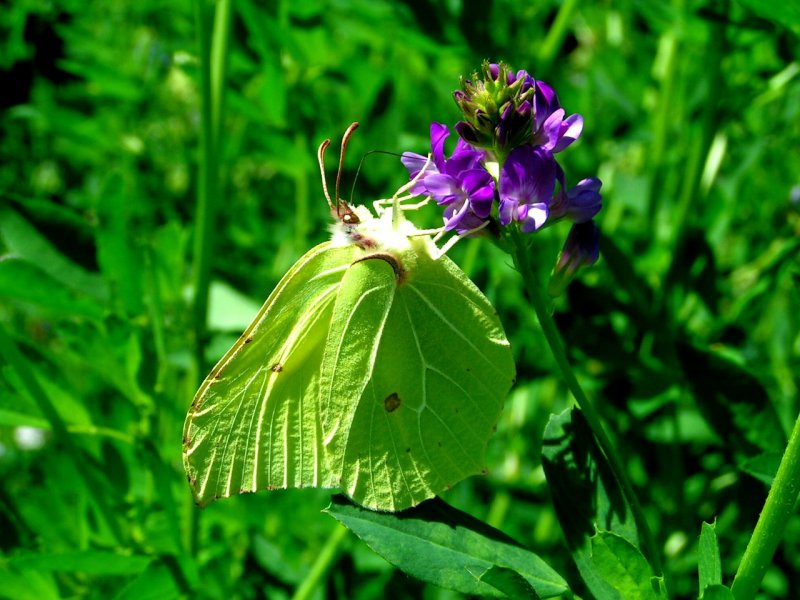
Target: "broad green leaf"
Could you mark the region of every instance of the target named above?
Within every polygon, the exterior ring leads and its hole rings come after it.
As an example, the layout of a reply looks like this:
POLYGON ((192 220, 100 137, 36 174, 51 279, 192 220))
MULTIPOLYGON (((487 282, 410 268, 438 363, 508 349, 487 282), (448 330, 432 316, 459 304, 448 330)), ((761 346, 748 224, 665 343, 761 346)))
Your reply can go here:
POLYGON ((734 596, 729 588, 721 584, 714 584, 706 588, 701 596, 701 600, 733 600, 734 596))
POLYGON ((56 580, 52 572, 38 570, 34 568, 18 568, 0 560, 0 597, 4 600, 59 600, 63 597, 59 592, 56 580))
POLYGON ((13 210, 7 208, 0 211, 0 237, 12 256, 33 264, 42 272, 69 289, 102 302, 107 299, 107 289, 104 281, 99 275, 88 272, 65 256, 23 217, 13 210))
POLYGON ((506 590, 523 589, 517 586, 508 589, 511 579, 506 570, 516 573, 526 581, 540 598, 549 598, 568 593, 567 583, 540 558, 501 532, 435 498, 410 509, 397 513, 376 512, 359 507, 341 496, 334 496, 331 504, 326 510, 368 544, 372 549, 401 570, 421 580, 466 594, 503 597, 506 590), (481 580, 488 575, 488 582, 481 580))
POLYGON ((207 326, 209 330, 224 331, 240 331, 246 328, 260 308, 254 301, 226 283, 221 281, 213 281, 210 286, 209 295, 209 304, 207 326))
POLYGON ((17 258, 6 258, 0 261, 0 299, 6 300, 11 299, 31 304, 57 315, 79 316, 94 319, 101 319, 106 310, 92 298, 75 291, 54 279, 31 262, 17 258))
POLYGON ((715 528, 715 524, 709 524, 704 522, 701 526, 701 532, 698 547, 698 570, 700 595, 702 596, 706 588, 711 585, 722 583, 721 563, 715 528))
POLYGON ((591 541, 597 528, 617 533, 633 544, 638 544, 638 533, 631 510, 604 456, 597 445, 590 428, 579 410, 574 408, 552 416, 545 430, 542 451, 542 463, 558 518, 569 549, 585 583, 596 598, 621 598, 598 570, 592 558, 591 541))
POLYGON ((666 597, 660 593, 659 578, 654 577, 650 566, 645 558, 637 548, 626 539, 614 533, 607 531, 599 531, 591 539, 592 562, 596 571, 610 587, 614 589, 623 600, 655 600, 666 597))
POLYGON ((115 600, 170 600, 174 598, 185 598, 191 591, 181 572, 178 562, 172 556, 166 556, 161 559, 152 561, 144 571, 138 577, 115 596, 115 600))
POLYGON ((286 487, 339 487, 360 504, 381 510, 402 510, 444 491, 467 476, 485 471, 484 452, 515 374, 513 356, 494 309, 480 291, 446 256, 433 259, 434 245, 407 221, 392 222, 390 210, 379 219, 347 209, 349 218, 333 241, 308 252, 283 278, 238 342, 225 354, 198 391, 183 429, 185 466, 199 504, 235 493, 286 487))
POLYGON ((753 457, 743 462, 739 465, 740 469, 769 486, 771 486, 773 482, 782 458, 783 454, 779 452, 768 452, 753 457))
POLYGON ((710 350, 700 349, 687 343, 679 343, 677 347, 679 361, 692 390, 698 408, 714 431, 738 453, 750 457, 763 452, 782 451, 786 438, 778 417, 766 391, 757 378, 730 359, 710 350))

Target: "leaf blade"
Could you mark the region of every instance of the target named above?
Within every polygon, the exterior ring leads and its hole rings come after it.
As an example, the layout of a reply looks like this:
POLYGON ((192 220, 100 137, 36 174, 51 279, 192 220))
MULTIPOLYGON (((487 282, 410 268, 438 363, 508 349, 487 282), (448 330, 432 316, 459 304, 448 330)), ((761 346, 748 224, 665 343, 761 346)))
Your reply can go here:
POLYGON ((701 526, 701 532, 698 547, 698 570, 700 597, 701 597, 708 586, 714 585, 722 583, 722 576, 720 555, 715 528, 716 523, 711 524, 703 522, 701 526))
POLYGON ((479 579, 494 567, 511 570, 519 574, 541 598, 548 598, 567 593, 569 588, 563 578, 540 558, 501 532, 450 506, 438 498, 427 501, 414 508, 398 513, 382 513, 361 508, 342 496, 333 497, 327 512, 350 529, 380 555, 405 572, 424 581, 467 594, 477 594, 497 597, 503 595, 499 589, 479 579))

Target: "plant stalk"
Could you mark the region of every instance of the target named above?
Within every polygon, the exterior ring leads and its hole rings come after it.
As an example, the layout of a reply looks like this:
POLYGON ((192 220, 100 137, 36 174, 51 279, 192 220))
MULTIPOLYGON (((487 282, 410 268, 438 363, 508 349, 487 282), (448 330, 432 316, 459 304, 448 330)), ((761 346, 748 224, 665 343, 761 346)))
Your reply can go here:
POLYGON ((657 575, 663 575, 659 552, 635 492, 622 462, 604 428, 599 414, 591 401, 582 388, 568 360, 563 341, 548 307, 548 303, 543 290, 536 282, 536 275, 532 267, 527 246, 516 228, 509 228, 513 247, 513 258, 517 269, 521 275, 548 345, 569 389, 594 433, 596 439, 629 503, 647 555, 657 575))
POLYGON ((794 512, 800 489, 800 414, 795 423, 776 475, 767 497, 764 507, 740 563, 731 588, 734 597, 738 600, 748 600, 755 597, 765 573, 771 563, 774 553, 786 530, 787 523, 794 512))
MULTIPOLYGON (((198 40, 200 85, 200 151, 198 169, 198 190, 193 251, 193 270, 192 275, 193 291, 192 322, 194 337, 195 376, 199 379, 203 377, 205 369, 206 330, 211 272, 211 259, 213 255, 215 218, 221 190, 220 181, 220 137, 231 14, 231 0, 219 0, 213 3, 206 0, 195 0, 196 21, 198 40)), ((199 526, 198 512, 193 503, 189 507, 190 512, 187 546, 192 555, 196 552, 199 526)))
POLYGON ((310 571, 293 596, 291 600, 308 600, 316 590, 322 579, 331 567, 337 556, 340 545, 347 537, 349 530, 343 526, 337 523, 329 538, 317 558, 310 571))

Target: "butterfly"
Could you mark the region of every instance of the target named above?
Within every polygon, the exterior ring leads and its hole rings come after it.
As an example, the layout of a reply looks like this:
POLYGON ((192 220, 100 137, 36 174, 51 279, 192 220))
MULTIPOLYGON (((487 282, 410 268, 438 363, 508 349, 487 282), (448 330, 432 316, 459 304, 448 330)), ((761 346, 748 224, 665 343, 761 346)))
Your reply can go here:
POLYGON ((334 218, 332 239, 311 249, 289 269, 240 338, 219 361, 197 391, 184 424, 183 461, 196 501, 202 506, 218 498, 266 489, 315 487, 338 488, 356 502, 370 509, 400 511, 445 491, 468 476, 485 472, 485 450, 516 374, 512 352, 494 307, 457 265, 441 253, 429 235, 405 219, 412 180, 390 199, 375 201, 376 217, 365 206, 354 207, 339 198, 339 183, 347 140, 358 125, 352 124, 342 143, 335 202, 329 197, 322 158, 330 141, 323 142, 318 152, 323 188, 334 218))

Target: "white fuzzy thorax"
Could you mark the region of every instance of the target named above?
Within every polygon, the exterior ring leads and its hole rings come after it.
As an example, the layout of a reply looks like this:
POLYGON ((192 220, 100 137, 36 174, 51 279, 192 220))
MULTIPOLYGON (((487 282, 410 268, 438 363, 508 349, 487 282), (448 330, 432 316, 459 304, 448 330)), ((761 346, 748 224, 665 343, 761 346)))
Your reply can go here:
POLYGON ((435 248, 427 235, 420 235, 418 228, 403 216, 403 210, 399 211, 397 222, 393 224, 394 207, 387 207, 380 211, 380 215, 375 218, 366 206, 352 207, 353 212, 358 216, 360 223, 356 225, 347 225, 340 221, 333 224, 331 228, 332 234, 331 243, 335 246, 343 246, 355 244, 378 251, 399 252, 403 253, 409 250, 412 244, 412 239, 417 240, 416 247, 424 246, 433 257, 435 248), (423 239, 427 241, 422 244, 418 243, 423 239))

